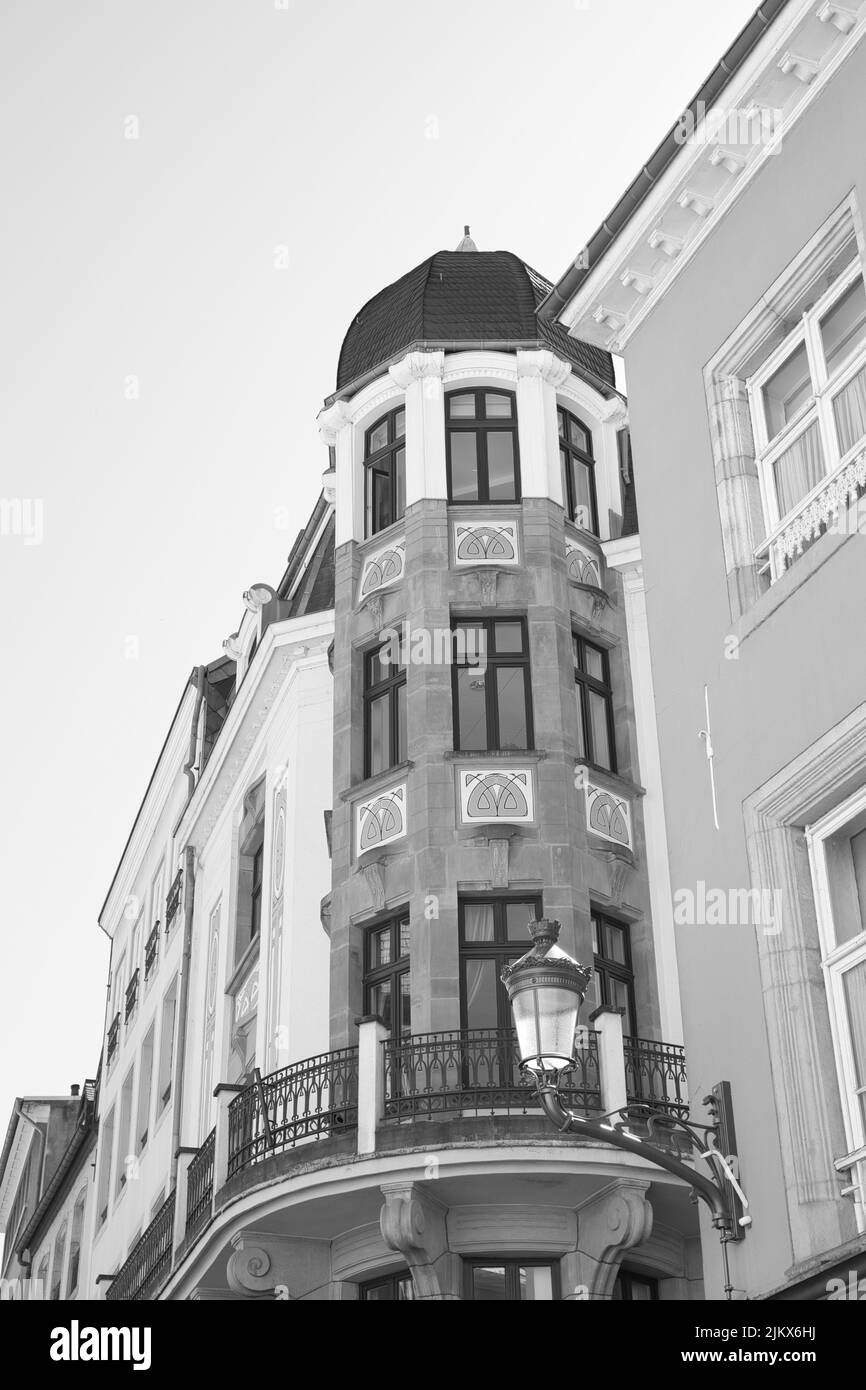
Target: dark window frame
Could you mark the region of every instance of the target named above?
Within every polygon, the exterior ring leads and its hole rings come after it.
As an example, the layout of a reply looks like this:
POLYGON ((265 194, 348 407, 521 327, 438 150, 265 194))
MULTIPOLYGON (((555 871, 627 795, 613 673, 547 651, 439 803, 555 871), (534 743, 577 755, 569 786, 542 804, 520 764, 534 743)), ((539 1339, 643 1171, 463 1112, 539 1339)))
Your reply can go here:
POLYGON ((638 1018, 635 1000, 633 958, 632 953, 630 924, 592 907, 590 917, 596 925, 596 938, 601 948, 593 953, 593 971, 599 983, 600 1004, 613 1006, 609 985, 610 979, 616 979, 626 985, 634 1032, 631 1036, 639 1036, 638 1018), (625 965, 608 956, 606 940, 604 933, 607 928, 620 932, 624 943, 625 965))
POLYGON ((365 926, 363 949, 363 977, 362 984, 364 1013, 369 1016, 375 1012, 372 1002, 373 991, 376 986, 388 980, 391 986, 391 1035, 398 1038, 402 1035, 402 1029, 394 1030, 395 1017, 398 1002, 402 1000, 400 981, 403 975, 409 976, 411 972, 411 921, 408 905, 404 910, 389 915, 365 926), (384 965, 376 966, 372 964, 372 946, 375 935, 388 928, 391 933, 390 961, 384 965), (409 950, 401 954, 400 944, 401 927, 405 923, 409 928, 409 950))
POLYGON ((558 431, 561 419, 563 427, 559 435, 559 448, 565 455, 565 478, 567 509, 569 518, 575 525, 580 526, 575 517, 576 505, 572 461, 576 459, 587 468, 591 508, 591 527, 583 529, 596 536, 600 536, 592 432, 587 423, 572 411, 563 406, 557 405, 557 417, 558 431), (569 420, 573 421, 586 436, 589 442, 589 451, 583 450, 571 440, 568 429, 569 420))
POLYGON ((459 696, 458 680, 460 671, 474 668, 475 663, 453 661, 452 666, 453 745, 455 752, 511 753, 533 751, 535 747, 533 709, 531 659, 527 618, 522 616, 497 613, 495 617, 479 617, 451 616, 452 646, 455 632, 463 625, 484 629, 485 712, 487 748, 478 750, 461 748, 460 739, 459 696), (496 683, 493 674, 498 667, 523 667, 526 726, 526 748, 517 750, 502 748, 496 683), (521 651, 497 653, 495 649, 495 623, 516 623, 521 625, 521 651))
POLYGON ((520 1301, 519 1296, 520 1289, 518 1272, 520 1268, 546 1268, 551 1270, 552 1301, 562 1301, 560 1257, 554 1256, 525 1257, 521 1255, 513 1256, 504 1256, 496 1254, 488 1257, 478 1256, 464 1257, 462 1261, 463 1269, 463 1297, 465 1301, 475 1301, 473 1272, 475 1268, 504 1267, 506 1283, 506 1301, 520 1301))
POLYGON ((400 521, 405 513, 405 454, 406 442, 405 419, 405 402, 376 419, 366 430, 364 436, 364 511, 365 537, 368 539, 400 521), (373 524, 377 521, 374 500, 371 495, 373 474, 387 476, 392 515, 388 522, 379 525, 373 524), (404 455, 404 510, 398 513, 397 456, 402 448, 404 455), (370 451, 370 437, 383 423, 387 423, 388 438, 386 444, 372 453, 370 451), (397 435, 396 430, 397 416, 403 414, 403 434, 397 435))
POLYGON ((644 1274, 621 1267, 615 1280, 612 1298, 617 1300, 617 1287, 619 1291, 619 1299, 623 1301, 659 1301, 659 1281, 657 1277, 644 1274), (648 1300, 633 1300, 632 1289, 635 1284, 643 1285, 649 1289, 650 1296, 648 1300))
POLYGON ((584 692, 590 691, 601 696, 605 700, 608 741, 612 765, 608 768, 596 759, 591 723, 589 716, 589 701, 584 694, 581 699, 579 711, 584 752, 581 756, 581 760, 602 771, 617 773, 618 766, 616 744, 616 734, 613 705, 613 690, 610 672, 610 655, 607 649, 588 639, 580 631, 572 630, 575 686, 580 685, 584 692), (587 648, 600 655, 602 660, 603 680, 589 674, 585 653, 587 648))
POLYGON ((446 461, 448 502, 453 505, 484 506, 515 505, 522 500, 516 392, 481 386, 452 390, 445 394, 445 407, 446 461), (512 435, 514 470, 514 498, 491 498, 489 494, 489 478, 487 436, 489 432, 508 432, 512 435), (477 485, 478 497, 465 499, 453 497, 451 440, 453 433, 473 433, 476 437, 477 485), (482 398, 487 395, 507 397, 511 403, 511 417, 488 417, 482 398), (475 399, 475 417, 452 417, 450 413, 450 402, 454 397, 472 395, 475 399))
POLYGON ((391 674, 377 681, 372 681, 372 671, 381 648, 378 646, 363 653, 363 706, 364 778, 382 774, 405 761, 407 750, 400 748, 399 710, 400 688, 406 689, 407 679, 407 666, 405 662, 391 664, 391 674), (372 734, 371 705, 385 694, 388 694, 388 724, 389 762, 376 773, 372 773, 372 734))
POLYGON ((374 1301, 369 1298, 370 1293, 377 1289, 389 1287, 392 1291, 393 1297, 391 1301, 414 1301, 414 1285, 411 1273, 408 1269, 392 1274, 365 1281, 359 1285, 359 1301, 374 1301), (397 1286, 406 1282, 413 1292, 413 1298, 400 1300, 397 1296, 397 1286))
MULTIPOLYGON (((532 943, 528 932, 520 938, 510 938, 507 934, 507 907, 522 903, 530 905, 536 911, 536 920, 543 918, 543 897, 541 893, 509 893, 498 894, 472 893, 458 895, 458 981, 461 1030, 469 1030, 468 1007, 465 968, 467 963, 474 960, 495 958, 497 962, 497 980, 501 975, 501 968, 530 949, 532 943), (494 935, 492 940, 480 941, 467 941, 465 929, 465 912, 466 906, 492 906, 494 935)), ((497 1020, 496 1031, 505 1032, 513 1031, 513 1017, 504 985, 497 994, 497 1020)))

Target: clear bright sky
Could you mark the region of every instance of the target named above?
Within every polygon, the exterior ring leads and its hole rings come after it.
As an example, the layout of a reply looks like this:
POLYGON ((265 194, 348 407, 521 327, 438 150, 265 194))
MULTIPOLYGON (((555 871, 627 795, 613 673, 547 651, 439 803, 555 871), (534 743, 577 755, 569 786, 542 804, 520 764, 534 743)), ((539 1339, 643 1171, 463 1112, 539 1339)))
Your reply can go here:
POLYGON ((316 499, 327 458, 316 434, 315 415, 334 384, 339 346, 349 321, 370 296, 439 248, 454 248, 467 222, 480 249, 511 249, 552 279, 564 271, 753 11, 758 0, 402 0, 4 0, 0 14, 0 305, 0 498, 42 500, 42 544, 0 533, 2 795, 0 801, 3 1050, 0 1056, 0 1142, 16 1095, 61 1093, 97 1070, 109 945, 95 922, 185 681, 193 665, 214 659, 242 614, 241 592, 255 581, 277 582, 291 544, 316 499), (290 530, 274 525, 288 506, 290 530))

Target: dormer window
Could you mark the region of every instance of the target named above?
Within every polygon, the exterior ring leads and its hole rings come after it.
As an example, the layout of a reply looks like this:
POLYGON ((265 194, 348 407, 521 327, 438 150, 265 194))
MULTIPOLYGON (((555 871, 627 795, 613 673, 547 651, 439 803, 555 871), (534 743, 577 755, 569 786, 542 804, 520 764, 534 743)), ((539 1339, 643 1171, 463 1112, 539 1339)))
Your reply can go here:
POLYGON ((580 529, 599 535, 592 434, 589 429, 576 416, 560 407, 557 412, 561 463, 565 477, 565 492, 569 517, 580 529))
POLYGON ((365 533, 368 538, 391 525, 404 515, 406 490, 405 479, 405 409, 401 406, 382 417, 366 431, 364 455, 365 477, 365 533))
POLYGON ((476 389, 478 390, 450 392, 446 397, 448 496, 452 503, 507 503, 520 500, 520 486, 516 407, 514 393, 476 389))

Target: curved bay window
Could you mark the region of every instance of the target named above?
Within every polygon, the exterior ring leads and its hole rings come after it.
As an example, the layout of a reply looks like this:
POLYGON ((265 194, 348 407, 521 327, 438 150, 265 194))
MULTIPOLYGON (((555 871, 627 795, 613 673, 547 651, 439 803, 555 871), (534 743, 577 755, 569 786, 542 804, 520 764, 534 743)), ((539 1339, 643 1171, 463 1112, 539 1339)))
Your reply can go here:
POLYGON ((378 1015, 393 1036, 407 1036, 411 1031, 410 957, 410 925, 408 911, 368 929, 365 936, 364 979, 364 1010, 367 1015, 378 1015))
POLYGON ((627 1037, 637 1036, 634 984, 629 926, 594 911, 592 917, 593 953, 593 971, 582 1012, 584 1020, 588 1020, 595 1008, 605 1005, 622 1010, 622 1033, 627 1037))
POLYGON ((513 393, 482 389, 454 392, 446 394, 446 433, 448 497, 452 503, 501 503, 514 502, 520 499, 519 461, 515 397, 513 393))
POLYGON ((557 411, 560 453, 560 457, 564 473, 568 515, 577 526, 596 535, 599 534, 592 435, 588 428, 574 415, 560 407, 557 411))
POLYGON ((578 711, 578 755, 594 765, 612 772, 616 769, 612 690, 610 681, 608 652, 576 634, 573 634, 574 671, 578 711))
POLYGON ((522 751, 533 747, 532 703, 528 639, 525 619, 515 617, 506 619, 467 619, 454 623, 455 661, 452 666, 454 722, 454 746, 456 751, 522 751))
POLYGON ((369 537, 391 525, 402 517, 405 511, 405 408, 399 407, 381 418, 366 431, 364 455, 365 483, 365 535, 369 537))
MULTIPOLYGON (((542 917, 542 899, 532 896, 524 898, 460 898, 458 902, 460 973, 461 1025, 463 1029, 488 1029, 511 1035, 513 1023, 508 996, 500 980, 503 967, 526 953, 529 939, 528 922, 542 917)), ((514 1084, 520 1083, 518 1074, 514 1084)))

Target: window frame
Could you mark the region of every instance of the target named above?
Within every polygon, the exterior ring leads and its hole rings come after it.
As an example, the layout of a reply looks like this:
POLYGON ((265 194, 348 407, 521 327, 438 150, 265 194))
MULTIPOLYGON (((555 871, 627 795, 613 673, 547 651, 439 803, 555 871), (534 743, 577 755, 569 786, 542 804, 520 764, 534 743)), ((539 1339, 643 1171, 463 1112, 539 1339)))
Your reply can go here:
POLYGON ((856 249, 854 256, 814 304, 800 315, 797 325, 746 380, 746 386, 755 441, 755 455, 766 534, 763 545, 786 520, 803 510, 812 498, 820 493, 832 475, 866 446, 866 433, 843 453, 840 446, 833 407, 834 400, 866 364, 866 333, 832 373, 827 372, 820 322, 859 278, 866 285, 866 273, 856 249), (817 424, 825 471, 819 482, 787 512, 781 513, 773 471, 776 463, 813 425, 817 424), (769 381, 802 344, 805 348, 811 388, 810 397, 776 435, 770 436, 763 391, 769 381))
MULTIPOLYGON (((399 987, 401 978, 405 975, 411 980, 411 920, 409 906, 402 910, 365 925, 362 961, 363 965, 362 986, 364 1014, 369 1016, 375 1012, 372 1003, 373 988, 387 980, 391 983, 391 1026, 389 1036, 399 1039, 403 1035, 402 1027, 395 1034, 394 1027, 396 1001, 402 1001, 402 992, 399 987), (375 935, 387 929, 391 932, 391 959, 386 965, 372 966, 371 961, 372 945, 375 935), (400 951, 401 927, 405 923, 409 933, 409 949, 405 954, 400 951)), ((410 1025, 408 1036, 411 1031, 411 1014, 410 1025)))
POLYGON ((376 419, 364 432, 363 460, 364 474, 364 529, 365 539, 369 539, 396 524, 405 514, 406 470, 406 410, 404 401, 376 419), (387 525, 373 526, 371 488, 374 473, 387 475, 393 515, 387 525), (397 456, 401 448, 404 454, 403 473, 403 510, 397 514, 398 493, 397 486, 397 456), (371 435, 386 422, 388 436, 386 444, 371 454, 369 448, 371 435), (396 434, 397 415, 403 414, 403 432, 400 436, 396 434))
POLYGON ((561 1282, 561 1257, 555 1255, 531 1257, 522 1255, 510 1256, 497 1254, 487 1257, 474 1255, 462 1258, 463 1276, 463 1301, 488 1301, 475 1299, 473 1272, 475 1268, 503 1267, 505 1271, 506 1295, 511 1289, 511 1296, 502 1301, 519 1301, 519 1269, 524 1268, 547 1268, 551 1270, 552 1301, 562 1301, 561 1282), (514 1297, 516 1291, 518 1298, 514 1297))
POLYGON ((567 455, 564 461, 566 506, 569 519, 577 527, 598 538, 600 534, 593 434, 587 423, 570 408, 557 401, 558 448, 567 455), (574 458, 587 467, 588 471, 591 511, 590 526, 585 527, 575 518, 576 504, 574 494, 573 473, 570 463, 574 458), (585 451, 571 441, 568 431, 568 420, 573 421, 589 440, 589 452, 585 451), (559 432, 560 416, 564 422, 563 432, 559 432))
POLYGON ((624 1029, 624 1035, 628 1037, 640 1037, 635 994, 635 981, 631 937, 631 925, 591 905, 590 914, 592 924, 596 926, 596 940, 606 945, 604 936, 597 931, 598 924, 603 928, 610 927, 622 933, 625 949, 626 964, 622 964, 595 949, 593 953, 593 974, 599 982, 599 1006, 617 1007, 612 1003, 608 986, 609 979, 616 979, 625 984, 628 997, 634 1031, 630 1034, 624 1029))
MULTIPOLYGON (((401 688, 407 691, 403 698, 408 699, 407 682, 407 662, 391 663, 392 674, 374 683, 371 679, 371 672, 382 647, 376 646, 363 652, 362 690, 363 696, 363 766, 365 779, 383 774, 407 760, 407 748, 400 750, 399 708, 401 688), (386 693, 388 697, 388 763, 375 774, 372 770, 372 731, 371 706, 386 693)), ((408 714, 407 710, 407 744, 408 740, 408 714)))
POLYGON ((522 501, 522 489, 518 431, 517 396, 515 391, 504 390, 498 387, 466 386, 445 392, 444 412, 446 455, 447 500, 450 506, 487 506, 516 505, 522 501), (486 434, 490 432, 509 432, 512 436, 514 471, 514 498, 490 498, 488 454, 486 434), (453 494, 451 433, 471 433, 476 434, 477 498, 455 498, 453 494), (479 416, 479 398, 488 395, 506 396, 511 401, 511 413, 509 417, 488 418, 486 412, 479 416), (449 404, 454 397, 472 395, 475 399, 475 416, 452 419, 449 404))
POLYGON ((381 1301, 415 1301, 414 1294, 414 1284, 410 1270, 406 1269, 391 1274, 364 1281, 358 1285, 359 1293, 359 1301, 377 1301, 369 1299, 369 1294, 375 1289, 390 1286, 395 1296, 390 1300, 381 1301), (406 1282, 412 1291, 412 1299, 401 1299, 396 1298, 397 1286, 406 1282))
MULTIPOLYGON (((543 893, 510 893, 470 893, 458 895, 458 983, 461 1030, 468 1031, 471 1026, 468 1020, 468 995, 465 972, 466 964, 473 960, 495 958, 497 962, 497 980, 501 975, 501 968, 510 961, 517 959, 530 949, 531 941, 528 935, 520 940, 507 937, 507 907, 525 903, 535 909, 537 921, 543 917, 543 893), (467 906, 482 906, 493 907, 493 939, 484 941, 467 941, 465 928, 465 910, 467 906)), ((514 1032, 513 1018, 506 991, 503 986, 497 993, 497 1022, 495 1031, 503 1033, 514 1032)))
POLYGON ((452 667, 453 748, 455 752, 513 755, 535 750, 531 658, 527 616, 498 613, 493 617, 451 616, 452 650, 459 651, 454 645, 455 634, 461 626, 479 627, 484 631, 485 714, 487 747, 483 749, 462 749, 460 743, 459 686, 459 671, 481 668, 479 663, 453 660, 452 667), (526 725, 526 747, 521 749, 502 749, 496 681, 488 676, 498 667, 521 666, 524 670, 524 694, 526 725), (495 652, 495 623, 516 623, 521 625, 521 652, 495 652), (491 741, 494 734, 496 742, 491 741))
POLYGON ((591 723, 589 716, 589 702, 585 695, 581 694, 578 713, 581 724, 581 735, 584 752, 579 755, 581 761, 600 771, 617 774, 618 766, 616 743, 616 730, 613 705, 613 690, 610 671, 610 654, 608 649, 589 639, 576 629, 572 629, 572 651, 575 656, 575 643, 579 644, 583 663, 580 670, 575 660, 574 671, 575 686, 601 696, 605 702, 608 742, 611 758, 611 767, 607 767, 596 759, 591 723), (584 653, 587 647, 602 657, 603 680, 589 675, 584 653))
MULTIPOLYGON (((645 1274, 631 1269, 620 1267, 613 1285, 615 1290, 618 1285, 621 1293, 618 1301, 659 1301, 659 1281, 658 1276, 645 1274), (632 1288, 637 1284, 649 1288, 649 1298, 645 1300, 635 1300, 632 1296, 632 1288)), ((616 1294, 612 1292, 612 1298, 616 1300, 616 1294)))

